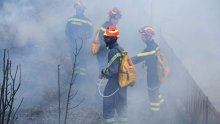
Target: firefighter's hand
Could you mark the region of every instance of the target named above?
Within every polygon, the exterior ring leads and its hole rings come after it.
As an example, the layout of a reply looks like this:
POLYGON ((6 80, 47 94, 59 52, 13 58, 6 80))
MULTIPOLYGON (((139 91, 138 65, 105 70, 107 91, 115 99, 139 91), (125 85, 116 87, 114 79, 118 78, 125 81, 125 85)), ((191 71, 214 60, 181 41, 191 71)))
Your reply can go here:
POLYGON ((101 73, 99 77, 101 79, 105 77, 105 69, 103 69, 102 68, 101 73))
POLYGON ((104 77, 103 73, 102 75, 101 73, 99 76, 99 79, 103 79, 104 77))

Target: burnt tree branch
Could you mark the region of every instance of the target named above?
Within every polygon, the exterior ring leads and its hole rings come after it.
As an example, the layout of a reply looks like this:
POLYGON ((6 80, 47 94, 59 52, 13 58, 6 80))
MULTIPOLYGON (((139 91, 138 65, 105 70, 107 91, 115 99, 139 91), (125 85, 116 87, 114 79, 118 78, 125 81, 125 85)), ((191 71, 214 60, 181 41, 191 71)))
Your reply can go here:
POLYGON ((6 51, 6 49, 4 49, 3 64, 3 77, 2 82, 0 82, 0 119, 0 123, 3 124, 12 124, 15 122, 17 113, 23 101, 23 98, 20 102, 17 108, 15 106, 15 97, 17 93, 19 90, 21 83, 21 65, 17 66, 14 74, 12 74, 12 63, 10 59, 9 58, 9 51, 6 51), (20 74, 18 83, 17 85, 17 81, 16 81, 18 73, 20 74))
POLYGON ((78 47, 77 41, 75 39, 75 51, 73 53, 74 57, 73 66, 72 70, 71 81, 69 85, 67 100, 65 110, 65 115, 64 124, 66 124, 68 115, 69 107, 70 102, 72 98, 71 97, 71 92, 74 81, 75 82, 77 75, 76 71, 77 63, 77 58, 82 48, 83 44, 83 39, 79 48, 78 47))

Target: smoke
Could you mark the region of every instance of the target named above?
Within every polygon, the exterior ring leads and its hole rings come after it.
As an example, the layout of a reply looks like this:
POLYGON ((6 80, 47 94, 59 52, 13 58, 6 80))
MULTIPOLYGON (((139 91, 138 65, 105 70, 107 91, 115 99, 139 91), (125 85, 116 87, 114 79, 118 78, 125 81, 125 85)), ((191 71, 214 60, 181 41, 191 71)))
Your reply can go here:
MULTIPOLYGON (((220 70, 219 66, 216 64, 219 60, 219 48, 218 50, 219 44, 218 40, 220 37, 216 33, 220 31, 219 28, 219 23, 218 23, 220 15, 218 7, 218 1, 205 1, 201 2, 195 1, 183 1, 181 2, 174 2, 175 7, 173 11, 176 13, 172 18, 174 19, 162 25, 162 29, 165 37, 170 45, 181 60, 187 68, 200 87, 210 99, 211 101, 218 110, 219 112, 219 105, 218 96, 215 95, 220 86, 218 84, 219 78, 217 74, 220 70)), ((158 4, 158 8, 160 8, 160 4, 158 4)))
MULTIPOLYGON (((218 75, 220 72, 220 68, 218 65, 220 56, 219 54, 220 24, 219 0, 206 1, 194 0, 195 1, 185 0, 181 0, 177 1, 173 0, 140 0, 136 1, 130 0, 125 1, 115 0, 110 0, 106 1, 100 0, 84 0, 86 7, 86 11, 85 15, 93 22, 95 31, 108 19, 108 11, 113 7, 118 7, 122 12, 122 18, 118 25, 121 34, 118 43, 129 52, 130 56, 133 56, 137 53, 142 51, 145 47, 140 38, 137 30, 144 25, 152 25, 156 31, 155 41, 159 43, 159 34, 161 33, 170 46, 186 67, 199 85, 217 108, 220 112, 220 97, 216 95, 220 86, 218 83, 220 79, 218 75)), ((25 96, 25 105, 30 106, 37 104, 42 101, 43 93, 49 88, 56 88, 57 76, 57 64, 62 63, 64 59, 70 60, 69 49, 64 30, 67 19, 73 15, 74 13, 72 0, 63 1, 57 0, 40 0, 36 1, 32 0, 20 0, 14 1, 12 0, 8 2, 4 2, 2 9, 0 13, 1 18, 0 23, 0 31, 1 49, 5 48, 9 48, 14 62, 22 64, 22 74, 23 81, 22 85, 21 96, 25 96)), ((95 72, 90 75, 94 80, 98 77, 97 60, 92 55, 89 67, 95 72)), ((130 88, 134 96, 139 96, 139 99, 147 98, 147 92, 140 94, 130 88)), ((137 67, 139 72, 145 73, 141 67, 137 67)), ((143 78, 141 75, 139 78, 143 78)))
POLYGON ((21 64, 22 68, 22 77, 23 81, 21 89, 22 94, 18 96, 24 96, 25 100, 24 104, 30 105, 37 104, 41 101, 43 93, 48 87, 55 88, 57 80, 57 64, 61 63, 61 58, 58 58, 67 52, 68 48, 66 45, 66 41, 64 33, 64 29, 66 21, 68 15, 65 16, 58 8, 63 8, 64 4, 60 4, 59 1, 48 2, 40 1, 31 1, 21 0, 15 2, 13 1, 9 2, 5 2, 1 16, 2 20, 0 24, 3 28, 1 31, 1 42, 4 43, 1 47, 1 49, 6 48, 10 50, 11 54, 14 64, 21 64), (33 95, 36 98, 32 99, 33 95))

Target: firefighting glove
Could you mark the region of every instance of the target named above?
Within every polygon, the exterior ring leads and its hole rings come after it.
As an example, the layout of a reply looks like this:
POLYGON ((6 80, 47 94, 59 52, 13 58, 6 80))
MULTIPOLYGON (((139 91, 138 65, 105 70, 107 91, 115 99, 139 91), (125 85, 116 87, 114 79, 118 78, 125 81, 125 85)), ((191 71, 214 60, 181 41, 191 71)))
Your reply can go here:
POLYGON ((107 77, 109 73, 108 74, 108 69, 104 68, 106 69, 102 69, 101 74, 105 77, 107 77))
POLYGON ((104 77, 106 69, 102 69, 101 72, 101 73, 104 77))

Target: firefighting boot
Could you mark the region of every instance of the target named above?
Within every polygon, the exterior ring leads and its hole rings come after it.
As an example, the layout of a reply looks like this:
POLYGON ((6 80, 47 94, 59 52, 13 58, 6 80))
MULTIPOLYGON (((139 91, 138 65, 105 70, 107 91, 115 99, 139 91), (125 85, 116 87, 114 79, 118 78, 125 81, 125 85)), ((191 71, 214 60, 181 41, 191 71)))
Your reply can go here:
POLYGON ((105 124, 116 124, 115 121, 115 119, 113 118, 109 118, 111 119, 103 119, 104 123, 105 124))
POLYGON ((128 124, 128 119, 126 118, 118 118, 118 124, 128 124))

